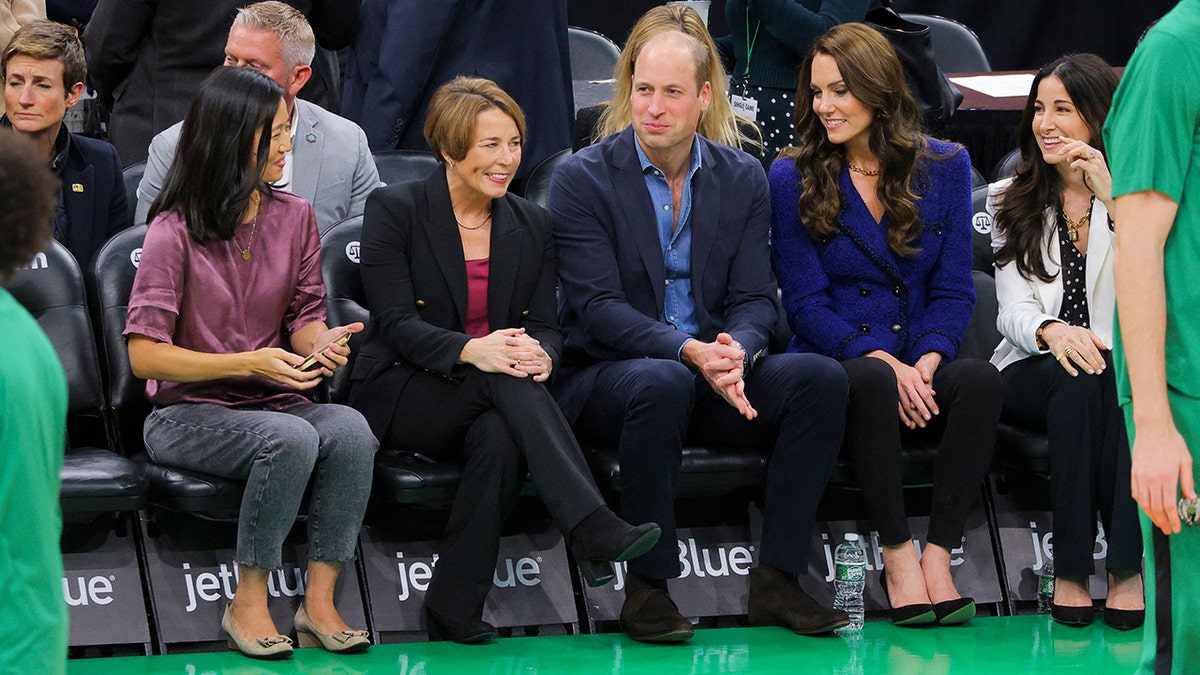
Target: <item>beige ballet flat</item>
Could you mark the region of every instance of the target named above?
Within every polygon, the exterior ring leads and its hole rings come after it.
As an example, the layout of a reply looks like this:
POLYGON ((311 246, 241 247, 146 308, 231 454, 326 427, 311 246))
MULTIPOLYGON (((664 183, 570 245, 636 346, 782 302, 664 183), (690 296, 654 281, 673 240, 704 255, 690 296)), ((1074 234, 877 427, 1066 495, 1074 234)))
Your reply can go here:
POLYGON ((293 653, 292 640, 287 636, 282 634, 250 640, 242 640, 234 629, 230 618, 229 607, 227 604, 221 622, 222 630, 227 633, 228 637, 227 643, 230 649, 238 651, 249 657, 267 660, 276 660, 290 658, 293 653))
POLYGON ((321 633, 313 627, 307 616, 303 601, 297 610, 294 620, 298 641, 301 648, 321 647, 332 653, 346 654, 364 651, 371 645, 368 631, 364 630, 337 631, 329 634, 321 633))

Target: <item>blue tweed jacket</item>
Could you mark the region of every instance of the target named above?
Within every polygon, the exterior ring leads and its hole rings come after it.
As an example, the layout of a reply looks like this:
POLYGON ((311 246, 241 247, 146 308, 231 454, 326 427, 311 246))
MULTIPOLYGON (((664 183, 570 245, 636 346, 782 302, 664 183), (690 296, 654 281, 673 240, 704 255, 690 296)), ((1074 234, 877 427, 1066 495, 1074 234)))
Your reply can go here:
POLYGON ((775 161, 769 175, 772 205, 772 257, 793 337, 788 351, 820 353, 842 361, 882 348, 911 366, 925 353, 940 352, 944 362, 954 359, 973 311, 975 297, 972 278, 970 162, 966 150, 938 159, 956 146, 929 138, 929 151, 935 157, 920 160, 913 181, 924 232, 912 243, 921 252, 907 257, 896 256, 886 245, 887 214, 877 225, 844 168, 838 180, 843 202, 836 234, 823 243, 813 239, 799 217, 800 176, 792 159, 775 161))

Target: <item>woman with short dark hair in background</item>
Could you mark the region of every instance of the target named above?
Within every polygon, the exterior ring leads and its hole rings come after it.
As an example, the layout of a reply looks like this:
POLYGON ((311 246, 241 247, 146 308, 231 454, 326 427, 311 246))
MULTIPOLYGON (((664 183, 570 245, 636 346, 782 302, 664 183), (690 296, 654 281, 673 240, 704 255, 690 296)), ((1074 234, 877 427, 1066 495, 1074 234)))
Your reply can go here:
POLYGON ((1043 67, 1036 75, 1025 106, 1018 138, 1022 155, 1015 176, 990 185, 987 209, 996 218, 991 240, 996 254, 996 283, 999 302, 998 328, 1004 337, 991 360, 1002 372, 1006 420, 1023 427, 1046 431, 1050 447, 1055 589, 1051 615, 1059 623, 1080 626, 1090 624, 1095 616, 1089 588, 1098 511, 1107 539, 1108 596, 1103 617, 1110 626, 1127 630, 1141 626, 1144 620, 1141 532, 1130 483, 1131 459, 1124 419, 1118 403, 1112 357, 1115 294, 1112 178, 1105 160, 1102 130, 1118 81, 1109 64, 1093 54, 1064 55, 1043 67))
POLYGON ((483 606, 492 583, 502 527, 518 496, 527 471, 592 587, 613 579, 612 562, 641 556, 656 543, 661 531, 653 522, 634 527, 619 519, 604 503, 569 426, 545 385, 561 352, 562 339, 557 326, 555 252, 549 215, 535 204, 507 193, 520 162, 525 133, 524 115, 511 97, 488 79, 459 77, 440 87, 431 100, 424 134, 442 166, 421 180, 378 189, 368 198, 363 223, 361 254, 363 283, 371 316, 371 331, 354 364, 350 402, 366 416, 384 446, 463 463, 463 472, 438 562, 426 596, 425 615, 430 638, 472 643, 492 639, 496 629, 482 620, 483 606))
POLYGON ((895 625, 960 624, 975 616, 975 602, 959 595, 951 576, 951 550, 961 546, 964 529, 992 455, 1000 406, 999 373, 984 360, 956 358, 974 308, 970 213, 970 163, 965 149, 924 135, 896 53, 882 35, 861 23, 838 25, 817 40, 802 67, 796 107, 800 147, 786 150, 771 168, 773 258, 794 339, 789 350, 820 353, 841 361, 851 383, 844 441, 883 547, 884 575, 895 625), (928 539, 918 560, 904 511, 902 442, 937 443, 928 539))
POLYGON ((327 327, 318 231, 312 206, 302 198, 270 187, 280 178, 291 142, 282 88, 269 77, 246 68, 220 67, 202 84, 183 123, 179 145, 162 190, 150 208, 150 220, 129 304, 126 331, 130 363, 136 376, 147 379, 147 396, 156 406, 145 422, 146 453, 158 463, 246 481, 238 523, 237 544, 238 586, 220 622, 232 647, 253 658, 282 659, 292 655, 292 639, 279 633, 268 611, 267 575, 282 567, 282 546, 299 513, 302 498, 309 483, 306 595, 294 618, 300 647, 317 646, 339 653, 362 651, 371 645, 366 631, 350 629, 334 606, 334 587, 344 566, 352 560, 371 485, 376 441, 361 414, 346 406, 313 403, 307 396, 324 377, 348 362, 349 349, 338 340, 364 328, 361 323, 333 328, 327 327))

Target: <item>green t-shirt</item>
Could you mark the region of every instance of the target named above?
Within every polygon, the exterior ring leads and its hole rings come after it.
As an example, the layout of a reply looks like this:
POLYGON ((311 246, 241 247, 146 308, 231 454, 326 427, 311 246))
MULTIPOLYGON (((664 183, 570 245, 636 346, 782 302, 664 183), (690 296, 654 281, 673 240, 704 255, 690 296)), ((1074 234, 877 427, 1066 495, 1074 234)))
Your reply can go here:
POLYGON ((0 673, 59 674, 65 672, 67 637, 67 610, 62 591, 63 568, 60 547, 62 523, 59 498, 67 405, 67 387, 64 372, 51 343, 30 314, 4 289, 0 288, 0 327, 8 338, 0 364, 0 636, 0 673))
MULTIPOLYGON (((1115 196, 1151 190, 1165 194, 1179 205, 1176 220, 1167 240, 1164 253, 1167 323, 1165 335, 1167 386, 1190 398, 1200 398, 1200 261, 1200 41, 1200 0, 1183 0, 1148 33, 1131 58, 1117 91, 1103 131, 1115 196)), ((1121 402, 1127 404, 1130 396, 1119 327, 1115 329, 1115 356, 1121 402)), ((1137 221, 1118 223, 1117 227, 1137 227, 1137 221)))

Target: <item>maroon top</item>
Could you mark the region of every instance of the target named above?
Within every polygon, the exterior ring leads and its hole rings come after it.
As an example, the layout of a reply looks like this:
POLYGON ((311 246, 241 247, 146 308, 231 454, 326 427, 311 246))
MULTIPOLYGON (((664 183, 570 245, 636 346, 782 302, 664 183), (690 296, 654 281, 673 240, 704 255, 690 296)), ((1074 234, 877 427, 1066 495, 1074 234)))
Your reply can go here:
POLYGON ((490 333, 488 317, 488 306, 487 301, 490 258, 474 260, 466 260, 466 267, 468 285, 465 333, 476 338, 483 337, 490 333))
MULTIPOLYGON (((312 322, 325 321, 325 291, 321 271, 319 236, 312 207, 301 197, 278 191, 263 201, 251 243, 252 223, 242 223, 235 231, 236 240, 251 247, 251 258, 245 261, 235 241, 216 241, 201 245, 191 238, 178 212, 160 213, 149 226, 130 298, 125 335, 138 334, 190 350, 207 353, 237 353, 272 347, 291 349, 287 336, 312 322)), ((161 406, 184 402, 279 409, 308 399, 290 387, 262 377, 241 377, 198 382, 146 381, 147 398, 161 406)))

